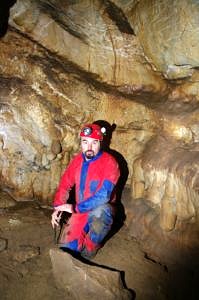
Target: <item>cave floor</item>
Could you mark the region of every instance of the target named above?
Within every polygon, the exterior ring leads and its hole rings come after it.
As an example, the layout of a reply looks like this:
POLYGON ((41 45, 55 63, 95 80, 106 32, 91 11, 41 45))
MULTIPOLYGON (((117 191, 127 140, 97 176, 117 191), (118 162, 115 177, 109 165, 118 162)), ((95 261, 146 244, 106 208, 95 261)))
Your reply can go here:
MULTIPOLYGON (((14 207, 4 209, 0 209, 0 240, 7 240, 7 248, 0 251, 0 300, 30 300, 37 299, 48 300, 71 299, 60 289, 56 287, 53 276, 52 267, 49 255, 49 249, 55 246, 54 241, 54 233, 51 227, 50 221, 51 209, 39 206, 36 202, 30 201, 26 202, 20 202, 14 207)), ((141 300, 153 300, 174 299, 169 283, 171 278, 167 268, 153 261, 148 259, 138 242, 129 237, 128 230, 125 224, 112 238, 108 240, 104 246, 98 253, 94 261, 95 263, 122 271, 124 275, 123 277, 125 286, 132 291, 132 299, 141 300)))

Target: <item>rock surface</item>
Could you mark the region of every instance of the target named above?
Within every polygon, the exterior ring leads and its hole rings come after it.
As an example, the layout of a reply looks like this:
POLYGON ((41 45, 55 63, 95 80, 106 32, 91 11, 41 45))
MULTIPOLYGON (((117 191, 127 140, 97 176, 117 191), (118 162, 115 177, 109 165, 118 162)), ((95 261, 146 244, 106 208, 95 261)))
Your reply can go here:
POLYGON ((2 60, 1 66, 3 71, 1 78, 2 88, 0 95, 1 111, 0 123, 1 127, 1 148, 0 171, 2 175, 1 186, 9 191, 15 199, 39 198, 41 200, 50 202, 62 172, 72 156, 78 151, 79 145, 77 132, 80 130, 81 124, 103 118, 117 124, 117 130, 113 134, 111 147, 121 153, 128 160, 130 177, 132 173, 132 165, 135 158, 142 152, 147 141, 153 136, 156 129, 156 114, 150 109, 139 103, 134 102, 119 95, 110 94, 102 85, 100 89, 93 87, 88 89, 89 81, 85 81, 81 73, 76 77, 79 71, 75 66, 68 63, 63 64, 61 60, 31 41, 26 39, 17 32, 11 31, 0 41, 1 49, 0 56, 2 60), (13 41, 15 50, 14 59, 12 49, 13 41), (23 46, 23 55, 20 53, 23 46), (17 133, 18 139, 14 138, 17 133))
POLYGON ((143 0, 138 3, 133 11, 132 18, 133 27, 144 49, 145 54, 157 70, 163 73, 166 78, 173 79, 192 77, 194 70, 199 64, 199 56, 198 52, 199 42, 199 31, 198 27, 199 23, 198 17, 199 11, 199 3, 195 0, 188 1, 184 0, 150 1, 143 0))
POLYGON ((34 247, 30 245, 21 245, 20 244, 19 249, 15 249, 16 251, 13 256, 13 259, 18 262, 21 263, 23 263, 32 258, 39 255, 40 254, 40 250, 39 247, 34 247))
POLYGON ((11 207, 16 205, 17 202, 5 192, 0 192, 0 209, 3 209, 11 207))
POLYGON ((125 91, 132 90, 132 91, 143 90, 150 91, 155 90, 160 91, 165 89, 165 82, 153 72, 144 57, 144 54, 137 38, 133 34, 131 27, 128 32, 121 32, 110 15, 112 7, 109 8, 105 2, 95 1, 91 4, 89 0, 70 2, 64 5, 62 1, 41 1, 19 0, 11 10, 10 24, 25 33, 46 48, 59 55, 65 60, 74 62, 78 67, 91 74, 95 74, 95 78, 100 81, 111 85, 116 86, 125 91), (25 15, 30 17, 25 19, 25 15))
POLYGON ((0 238, 0 252, 1 252, 7 249, 7 247, 8 241, 5 239, 4 238, 0 238))
POLYGON ((123 286, 120 272, 116 271, 112 271, 108 269, 93 265, 88 265, 74 258, 69 254, 65 253, 61 250, 54 248, 56 249, 50 249, 50 255, 52 263, 54 277, 56 281, 58 286, 65 290, 70 294, 72 298, 77 299, 83 299, 87 300, 92 298, 93 299, 115 299, 122 300, 132 299, 132 294, 127 290, 123 286))
MULTIPOLYGON (((49 254, 49 250, 55 247, 53 240, 53 231, 51 227, 50 220, 51 209, 42 209, 33 201, 31 202, 18 202, 16 206, 8 208, 0 214, 1 234, 1 238, 8 240, 9 247, 0 253, 0 290, 1 300, 36 300, 34 299, 43 300, 76 300, 64 289, 58 288, 54 278, 51 261, 49 254), (34 255, 26 259, 31 250, 38 249, 39 246, 40 254, 34 255), (22 221, 14 226, 9 221, 11 218, 22 221), (16 260, 13 255, 21 254, 24 259, 16 260)), ((176 299, 183 300, 188 299, 193 300, 198 299, 198 260, 195 259, 193 268, 189 266, 188 261, 183 261, 184 265, 162 264, 150 258, 150 252, 143 251, 143 249, 138 242, 130 237, 130 232, 125 224, 116 234, 112 236, 98 253, 93 262, 98 265, 103 266, 110 269, 119 270, 122 277, 122 281, 126 289, 130 290, 132 294, 132 299, 141 300, 157 300, 176 299)), ((123 200, 126 205, 131 203, 130 193, 125 191, 123 200)), ((77 268, 72 270, 74 272, 81 271, 82 265, 74 263, 77 268)), ((63 266, 67 262, 64 259, 63 266)), ((64 280, 70 280, 70 277, 64 280)), ((161 241, 158 242, 160 247, 161 241)), ((84 266, 82 271, 86 269, 84 266)))
MULTIPOLYGON (((125 182, 131 190, 132 199, 127 213, 128 217, 127 222, 132 235, 139 239, 153 254, 163 260, 171 256, 165 250, 165 245, 176 246, 178 252, 181 248, 190 254, 198 248, 199 208, 198 188, 199 184, 198 169, 199 132, 198 117, 199 108, 198 33, 198 12, 199 6, 197 0, 153 1, 138 0, 91 1, 85 0, 81 1, 37 0, 20 0, 9 2, 8 8, 13 5, 6 15, 9 19, 10 28, 0 39, 0 175, 1 179, 0 188, 11 195, 16 200, 38 200, 43 205, 50 204, 60 177, 66 165, 79 148, 78 133, 82 123, 103 120, 116 125, 111 140, 111 150, 123 166, 125 182), (138 219, 144 226, 134 226, 138 219)), ((10 226, 20 226, 21 220, 10 218, 10 226)), ((3 202, 4 197, 0 199, 2 209, 16 203, 3 202)))

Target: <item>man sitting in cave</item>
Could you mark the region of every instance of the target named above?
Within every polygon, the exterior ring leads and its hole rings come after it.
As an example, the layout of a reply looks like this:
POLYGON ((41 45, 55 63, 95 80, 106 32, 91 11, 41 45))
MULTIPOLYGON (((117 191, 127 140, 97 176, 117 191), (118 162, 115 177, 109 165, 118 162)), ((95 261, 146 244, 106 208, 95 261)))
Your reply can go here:
POLYGON ((81 143, 81 148, 82 152, 76 155, 69 164, 64 173, 60 181, 53 203, 54 210, 51 221, 53 228, 59 225, 60 217, 63 212, 72 214, 64 226, 60 237, 59 244, 60 248, 76 257, 82 257, 87 259, 91 259, 95 256, 103 241, 110 231, 113 222, 115 211, 115 186, 118 180, 120 173, 118 164, 112 155, 102 150, 101 145, 104 133, 102 128, 96 124, 87 124, 82 129, 80 133, 81 143), (75 186, 75 204, 68 203, 70 191, 75 186))

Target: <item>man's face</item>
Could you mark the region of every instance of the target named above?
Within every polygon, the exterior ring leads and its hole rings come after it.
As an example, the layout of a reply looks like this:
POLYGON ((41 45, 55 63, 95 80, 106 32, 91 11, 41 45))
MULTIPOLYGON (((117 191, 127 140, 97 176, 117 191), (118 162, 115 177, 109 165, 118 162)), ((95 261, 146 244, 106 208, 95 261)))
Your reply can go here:
POLYGON ((81 137, 81 147, 82 151, 87 159, 91 159, 97 155, 100 150, 100 142, 99 140, 88 137, 81 137))

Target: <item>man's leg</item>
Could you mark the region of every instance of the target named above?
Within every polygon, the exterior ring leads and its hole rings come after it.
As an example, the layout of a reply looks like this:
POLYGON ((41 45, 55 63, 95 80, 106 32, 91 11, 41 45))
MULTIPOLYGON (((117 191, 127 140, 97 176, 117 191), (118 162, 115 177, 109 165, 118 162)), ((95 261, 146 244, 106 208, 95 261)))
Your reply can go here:
POLYGON ((101 246, 101 244, 105 237, 109 232, 111 228, 113 222, 112 209, 110 205, 106 203, 106 205, 101 206, 89 213, 88 218, 88 222, 84 228, 84 230, 86 233, 84 241, 84 246, 81 252, 82 257, 89 259, 92 259, 96 254, 98 250, 101 246))
POLYGON ((65 251, 71 253, 77 253, 81 251, 83 242, 85 237, 85 235, 84 228, 87 223, 87 215, 83 214, 73 214, 68 221, 64 226, 62 232, 60 236, 59 245, 60 248, 65 251))

